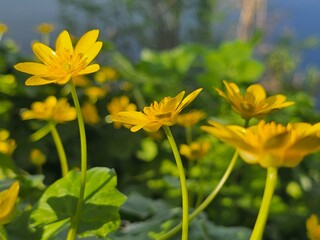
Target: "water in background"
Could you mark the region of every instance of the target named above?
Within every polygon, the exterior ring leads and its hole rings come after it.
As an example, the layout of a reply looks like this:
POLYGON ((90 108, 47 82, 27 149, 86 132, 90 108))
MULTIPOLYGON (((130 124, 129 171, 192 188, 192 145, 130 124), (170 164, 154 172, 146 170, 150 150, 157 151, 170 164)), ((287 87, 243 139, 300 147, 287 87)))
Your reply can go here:
MULTIPOLYGON (((21 47, 21 51, 26 54, 31 54, 31 42, 40 38, 35 29, 38 24, 44 22, 54 23, 56 28, 51 37, 55 39, 57 35, 64 27, 61 22, 61 14, 64 10, 63 1, 55 0, 0 0, 0 21, 8 25, 9 30, 4 37, 14 39, 17 44, 21 47)), ((274 39, 289 28, 293 33, 296 40, 301 40, 311 36, 314 36, 320 39, 320 0, 268 0, 268 10, 270 14, 278 16, 277 26, 272 30, 272 39, 274 39)), ((312 65, 320 66, 320 47, 310 50, 303 51, 303 61, 301 64, 302 68, 312 65)), ((107 4, 108 0, 103 3, 107 4)))

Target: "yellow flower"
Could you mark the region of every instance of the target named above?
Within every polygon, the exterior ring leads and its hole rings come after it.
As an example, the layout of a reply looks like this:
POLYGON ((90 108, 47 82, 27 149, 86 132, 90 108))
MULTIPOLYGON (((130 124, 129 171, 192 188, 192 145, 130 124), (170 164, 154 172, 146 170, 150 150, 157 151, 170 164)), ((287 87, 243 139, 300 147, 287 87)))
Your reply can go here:
POLYGON ((20 186, 18 182, 17 181, 13 183, 10 188, 1 192, 0 193, 0 225, 3 225, 10 222, 13 216, 14 211, 19 191, 20 186))
POLYGON ((86 88, 84 92, 86 96, 87 95, 89 97, 92 102, 96 102, 99 98, 101 98, 105 96, 107 92, 107 90, 103 88, 95 86, 91 86, 91 87, 86 88))
POLYGON ((52 83, 56 83, 62 85, 68 83, 72 77, 92 73, 98 71, 100 67, 96 64, 89 65, 99 52, 102 46, 102 42, 97 42, 99 31, 97 30, 92 30, 83 35, 78 42, 75 48, 73 48, 70 36, 67 31, 63 31, 58 37, 56 43, 56 52, 49 47, 41 43, 34 43, 32 48, 35 54, 42 63, 28 62, 19 63, 14 66, 17 70, 33 75, 27 79, 25 84, 30 86, 37 85, 43 85, 52 83))
POLYGON ((31 163, 37 166, 41 166, 45 164, 46 160, 46 157, 44 153, 40 150, 36 148, 35 148, 31 150, 29 158, 30 158, 31 163))
POLYGON ((188 113, 178 115, 177 122, 177 124, 181 125, 186 128, 190 127, 196 124, 197 123, 206 116, 205 112, 204 112, 200 110, 192 110, 188 113))
POLYGON ((254 84, 248 87, 243 95, 241 94, 238 86, 234 83, 230 83, 226 81, 223 81, 227 91, 226 93, 218 89, 216 89, 219 95, 223 97, 231 106, 234 112, 238 113, 243 118, 247 120, 253 118, 263 118, 270 113, 286 107, 290 106, 294 104, 293 102, 286 102, 286 96, 279 94, 269 97, 267 97, 265 89, 259 84, 254 84))
POLYGON ((286 126, 274 122, 268 123, 261 121, 257 125, 246 128, 248 129, 238 126, 224 126, 216 122, 208 122, 213 126, 203 126, 202 129, 223 141, 231 145, 238 150, 239 154, 245 162, 252 164, 260 164, 263 168, 274 167, 294 167, 302 161, 303 157, 320 149, 320 123, 313 125, 306 123, 290 123, 286 126))
POLYGON ((73 80, 74 85, 80 87, 85 87, 90 85, 90 80, 87 76, 81 75, 74 77, 73 80))
POLYGON ((8 131, 4 129, 0 129, 0 153, 4 154, 8 154, 8 155, 12 154, 14 150, 16 147, 16 142, 12 139, 9 138, 10 134, 9 131, 8 131))
POLYGON ((47 34, 51 33, 54 29, 54 25, 49 23, 42 23, 37 26, 37 31, 42 34, 47 34))
POLYGON ((307 233, 309 239, 312 240, 320 240, 320 224, 316 215, 314 214, 313 214, 307 219, 306 223, 307 233))
POLYGON ((85 123, 90 124, 88 125, 93 125, 97 124, 100 120, 97 109, 95 105, 88 102, 87 102, 82 105, 81 109, 85 123))
POLYGON ((117 71, 114 68, 110 67, 103 67, 95 74, 94 79, 99 83, 103 83, 107 81, 116 79, 117 75, 117 71))
MULTIPOLYGON (((131 103, 130 102, 129 98, 126 96, 119 96, 121 97, 117 97, 113 98, 109 104, 107 104, 107 110, 109 111, 111 119, 112 118, 118 113, 124 111, 134 111, 138 108, 137 107, 135 104, 131 103)), ((122 125, 122 123, 118 122, 113 122, 115 128, 120 128, 122 125)), ((124 125, 127 127, 132 126, 130 125, 124 125)))
POLYGON ((165 126, 171 126, 176 123, 178 114, 189 104, 198 96, 202 89, 197 89, 183 99, 185 92, 183 91, 175 97, 166 97, 159 102, 153 101, 155 102, 149 106, 151 107, 144 107, 143 112, 139 111, 130 111, 120 112, 114 116, 113 115, 112 121, 132 125, 131 130, 133 132, 143 129, 148 132, 154 132, 158 131, 160 127, 165 126))
POLYGON ((57 99, 57 98, 53 96, 50 96, 46 98, 44 102, 34 102, 31 106, 31 110, 26 110, 22 111, 21 116, 23 120, 28 120, 32 119, 45 120, 49 121, 49 120, 53 121, 57 123, 61 123, 74 120, 77 117, 75 108, 70 106, 66 98, 62 98, 58 100, 57 99))
POLYGON ((6 24, 0 22, 0 35, 6 32, 7 32, 8 28, 6 24))
POLYGON ((207 141, 197 141, 193 142, 189 145, 186 144, 182 144, 180 147, 180 154, 186 157, 187 159, 192 160, 197 160, 206 155, 206 154, 210 148, 210 143, 207 141))

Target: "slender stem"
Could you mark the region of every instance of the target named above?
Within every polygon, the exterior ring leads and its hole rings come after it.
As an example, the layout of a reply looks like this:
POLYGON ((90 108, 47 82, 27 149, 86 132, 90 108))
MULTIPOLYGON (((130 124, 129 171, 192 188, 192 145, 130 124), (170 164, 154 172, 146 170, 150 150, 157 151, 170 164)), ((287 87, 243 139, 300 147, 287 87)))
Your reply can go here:
POLYGON ((47 124, 37 131, 33 133, 30 137, 31 141, 33 141, 34 142, 39 140, 45 136, 49 133, 50 133, 51 129, 51 124, 49 123, 47 124))
MULTIPOLYGON (((223 176, 220 180, 218 184, 212 191, 208 196, 190 215, 188 220, 190 222, 198 215, 210 204, 221 189, 222 187, 225 183, 233 169, 238 158, 238 154, 239 153, 235 152, 230 163, 223 176)), ((173 236, 180 230, 182 226, 181 223, 180 223, 168 232, 156 240, 163 240, 168 239, 173 236)))
POLYGON ((71 225, 70 229, 68 233, 67 240, 71 240, 75 239, 79 223, 81 216, 82 207, 84 199, 85 188, 86 184, 87 161, 87 147, 86 138, 85 127, 80 105, 75 86, 71 80, 69 84, 70 86, 71 92, 74 103, 76 109, 79 129, 80 138, 81 156, 81 170, 80 189, 79 198, 77 203, 75 215, 73 217, 71 221, 71 225))
POLYGON ((184 240, 188 240, 188 236, 189 220, 188 222, 189 216, 188 195, 187 184, 184 169, 179 151, 171 131, 169 127, 167 126, 163 126, 163 128, 166 134, 172 150, 176 163, 179 173, 180 181, 182 196, 182 235, 181 239, 184 240))
POLYGON ((267 170, 267 175, 265 188, 262 201, 260 207, 260 208, 256 222, 251 236, 250 240, 261 240, 263 235, 264 230, 267 218, 268 218, 269 209, 270 205, 276 185, 277 181, 277 171, 278 169, 273 167, 269 167, 267 170))
POLYGON ((59 157, 62 174, 63 177, 66 176, 69 170, 68 168, 68 164, 66 155, 65 150, 62 143, 60 136, 56 128, 55 123, 51 122, 50 121, 51 131, 51 132, 57 151, 59 157))

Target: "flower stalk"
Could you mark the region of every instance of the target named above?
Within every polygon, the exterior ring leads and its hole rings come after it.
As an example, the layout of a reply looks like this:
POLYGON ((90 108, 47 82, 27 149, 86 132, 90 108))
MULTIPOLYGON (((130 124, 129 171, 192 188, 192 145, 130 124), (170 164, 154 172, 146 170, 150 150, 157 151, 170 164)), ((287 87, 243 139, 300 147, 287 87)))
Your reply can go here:
POLYGON ((72 219, 71 221, 71 225, 70 229, 68 233, 67 240, 71 240, 75 239, 78 227, 80 221, 82 208, 83 206, 85 189, 86 185, 87 160, 87 146, 85 128, 84 122, 78 97, 77 94, 75 86, 71 80, 69 84, 71 91, 71 93, 74 103, 76 109, 78 122, 80 138, 81 156, 81 166, 80 191, 75 214, 72 219))
POLYGON ((262 238, 266 222, 268 217, 270 205, 276 185, 277 181, 277 175, 278 169, 273 167, 268 167, 267 172, 266 184, 264 192, 263 197, 258 215, 250 240, 261 240, 262 238))
POLYGON ((60 162, 61 170, 63 178, 65 176, 66 176, 69 170, 68 165, 66 154, 59 134, 54 123, 53 122, 49 122, 49 123, 51 130, 51 134, 56 147, 60 162))
POLYGON ((172 150, 176 163, 179 173, 180 182, 182 195, 182 235, 181 239, 184 240, 188 240, 189 216, 188 195, 187 184, 184 169, 179 151, 171 131, 169 127, 164 125, 163 128, 164 130, 172 150))
MULTIPOLYGON (((225 183, 233 169, 238 158, 238 154, 239 153, 235 152, 230 163, 223 176, 220 180, 218 184, 212 191, 204 201, 189 215, 188 221, 190 222, 204 210, 214 199, 221 189, 222 187, 225 183)), ((168 232, 156 240, 164 240, 169 239, 173 236, 181 229, 182 225, 181 223, 180 223, 168 232)))

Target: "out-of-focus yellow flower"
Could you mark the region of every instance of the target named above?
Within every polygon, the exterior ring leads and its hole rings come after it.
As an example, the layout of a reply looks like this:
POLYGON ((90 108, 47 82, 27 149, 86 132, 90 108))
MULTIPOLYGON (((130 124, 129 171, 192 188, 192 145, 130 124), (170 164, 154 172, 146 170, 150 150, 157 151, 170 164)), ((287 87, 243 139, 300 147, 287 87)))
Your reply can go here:
POLYGON ((103 67, 95 74, 94 79, 99 83, 103 83, 111 80, 115 80, 117 76, 117 72, 114 68, 110 67, 103 67))
POLYGON ((206 113, 200 110, 191 110, 190 112, 178 115, 177 122, 177 124, 181 125, 186 128, 190 127, 196 124, 202 119, 206 116, 206 113))
POLYGON ((82 36, 74 49, 73 47, 69 33, 67 31, 63 31, 58 37, 56 43, 56 52, 44 44, 40 43, 34 43, 32 47, 35 54, 42 63, 28 62, 19 63, 14 66, 17 70, 33 75, 26 80, 25 84, 30 86, 35 85, 43 85, 52 83, 56 83, 62 85, 68 83, 72 77, 89 74, 98 71, 100 67, 98 64, 90 64, 100 51, 102 46, 102 42, 96 41, 98 37, 99 31, 97 30, 91 30, 82 36))
POLYGON ((88 102, 87 102, 82 105, 81 109, 85 123, 90 124, 88 125, 93 125, 97 124, 100 120, 97 109, 95 105, 88 102))
POLYGON ((92 102, 96 102, 99 99, 105 96, 107 92, 108 91, 104 88, 99 87, 95 86, 90 86, 92 87, 87 87, 84 91, 85 95, 87 95, 90 99, 92 102))
POLYGON ((320 240, 320 224, 318 218, 315 214, 313 214, 307 219, 306 224, 307 234, 309 239, 312 240, 320 240))
POLYGON ((2 23, 0 23, 0 34, 2 34, 6 32, 7 32, 8 28, 6 24, 2 23))
POLYGON ((155 102, 149 106, 151 107, 144 107, 143 112, 139 111, 126 111, 117 113, 115 116, 112 116, 112 121, 132 125, 131 130, 133 132, 143 129, 148 132, 153 132, 158 131, 160 127, 165 126, 171 126, 176 124, 178 114, 198 96, 202 89, 201 88, 194 91, 187 96, 183 99, 186 91, 183 91, 174 97, 166 97, 159 102, 153 101, 155 102))
POLYGON ((187 159, 192 160, 197 160, 206 155, 206 154, 210 148, 211 144, 207 141, 194 141, 196 142, 192 142, 190 145, 184 144, 180 145, 180 154, 186 157, 187 159))
POLYGON ((46 161, 46 157, 44 153, 40 150, 36 148, 35 148, 31 150, 29 158, 30 158, 31 163, 35 165, 36 166, 40 166, 44 165, 46 161))
POLYGON ((226 93, 218 89, 216 89, 219 95, 223 97, 231 106, 234 112, 235 112, 245 119, 248 120, 252 118, 263 118, 270 113, 286 107, 290 106, 294 104, 293 102, 286 102, 286 96, 279 94, 269 97, 267 97, 266 91, 261 85, 257 84, 250 85, 246 90, 244 94, 242 95, 238 86, 234 83, 230 83, 224 80, 223 82, 226 88, 226 93))
POLYGON ((303 157, 320 149, 320 123, 313 125, 306 123, 290 123, 286 126, 274 122, 268 123, 261 121, 257 125, 246 128, 231 125, 227 126, 224 126, 216 122, 210 121, 211 126, 202 126, 202 129, 223 141, 231 145, 238 150, 239 154, 245 162, 252 164, 260 164, 263 168, 274 167, 294 167, 302 161, 303 157))
POLYGON ((9 138, 10 136, 10 132, 4 129, 0 129, 0 153, 8 155, 12 154, 16 147, 16 143, 15 140, 9 138))
POLYGON ((1 192, 0 193, 0 225, 3 225, 9 223, 12 219, 15 208, 16 203, 20 187, 19 183, 17 181, 13 183, 10 188, 1 192))
POLYGON ((70 106, 70 104, 68 103, 66 98, 60 98, 59 100, 54 96, 49 96, 43 101, 45 102, 36 102, 32 103, 31 108, 30 110, 26 110, 22 111, 21 116, 23 120, 27 120, 34 119, 42 120, 53 121, 57 123, 61 123, 74 120, 77 117, 75 108, 70 106))
MULTIPOLYGON (((118 113, 124 111, 134 111, 138 108, 137 107, 135 104, 131 103, 130 102, 129 98, 126 96, 122 96, 118 97, 114 97, 111 101, 111 102, 107 104, 107 109, 110 114, 110 115, 107 117, 112 118, 118 113)), ((123 124, 119 122, 113 122, 114 127, 116 128, 120 128, 123 124)), ((132 125, 125 125, 127 124, 123 125, 126 127, 130 127, 132 125)), ((110 121, 112 121, 111 119, 110 121)))
POLYGON ((50 23, 42 23, 37 26, 37 31, 42 34, 47 34, 51 33, 54 29, 54 25, 50 23))
POLYGON ((84 75, 78 75, 80 76, 73 77, 73 82, 75 86, 81 87, 85 87, 90 85, 90 79, 84 75))

